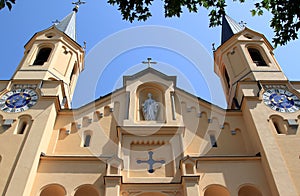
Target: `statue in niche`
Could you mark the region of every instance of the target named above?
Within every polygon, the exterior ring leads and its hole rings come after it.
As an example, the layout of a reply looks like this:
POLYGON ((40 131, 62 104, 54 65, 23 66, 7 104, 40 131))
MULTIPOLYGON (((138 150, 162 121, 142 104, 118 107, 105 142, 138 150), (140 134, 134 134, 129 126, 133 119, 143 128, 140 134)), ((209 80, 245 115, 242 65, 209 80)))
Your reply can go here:
POLYGON ((152 94, 150 93, 148 93, 148 99, 146 100, 145 101, 142 105, 143 109, 143 112, 144 118, 146 121, 157 120, 157 116, 159 108, 159 105, 156 101, 152 99, 152 94))

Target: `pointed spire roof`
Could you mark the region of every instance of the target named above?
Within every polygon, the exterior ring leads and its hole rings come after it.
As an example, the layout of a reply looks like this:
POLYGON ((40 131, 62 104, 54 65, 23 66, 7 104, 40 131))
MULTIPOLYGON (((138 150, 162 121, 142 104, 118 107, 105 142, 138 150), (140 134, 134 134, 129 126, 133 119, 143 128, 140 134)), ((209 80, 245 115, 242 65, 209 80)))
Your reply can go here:
POLYGON ((75 41, 76 41, 76 12, 77 12, 74 8, 73 11, 59 22, 59 23, 54 25, 57 29, 63 32, 75 41))
POLYGON ((221 44, 223 44, 234 35, 240 32, 245 29, 245 27, 241 25, 231 18, 228 15, 224 14, 222 20, 222 31, 221 44))

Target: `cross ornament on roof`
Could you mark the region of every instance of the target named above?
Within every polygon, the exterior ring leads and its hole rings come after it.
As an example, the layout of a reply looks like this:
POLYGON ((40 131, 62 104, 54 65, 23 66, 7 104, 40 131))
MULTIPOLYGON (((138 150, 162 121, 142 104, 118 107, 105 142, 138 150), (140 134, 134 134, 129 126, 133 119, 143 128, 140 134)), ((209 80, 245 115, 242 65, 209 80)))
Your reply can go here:
POLYGON ((243 27, 245 27, 247 23, 244 21, 240 21, 239 24, 240 25, 243 27))
POLYGON ((60 22, 57 18, 56 20, 51 22, 55 25, 56 25, 60 23, 60 22))
POLYGON ((87 2, 79 0, 77 2, 73 2, 71 3, 75 5, 75 8, 74 6, 73 11, 78 12, 78 9, 81 4, 85 4, 87 2))
POLYGON ((72 2, 72 4, 74 4, 79 6, 79 5, 87 3, 84 1, 79 0, 76 2, 72 2))
POLYGON ((151 58, 147 58, 147 61, 142 61, 143 64, 147 64, 149 69, 151 66, 151 64, 157 64, 157 62, 150 61, 153 59, 151 58))

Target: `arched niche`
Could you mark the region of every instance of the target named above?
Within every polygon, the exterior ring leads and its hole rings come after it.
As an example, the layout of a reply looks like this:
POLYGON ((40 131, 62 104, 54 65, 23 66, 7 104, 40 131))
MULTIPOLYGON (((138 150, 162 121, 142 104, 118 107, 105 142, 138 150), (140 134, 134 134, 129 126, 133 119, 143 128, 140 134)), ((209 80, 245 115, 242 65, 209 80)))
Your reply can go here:
POLYGON ((47 185, 41 189, 40 196, 63 196, 67 195, 65 188, 61 185, 57 184, 49 184, 51 185, 47 185))
POLYGON ((143 105, 148 98, 149 100, 149 94, 151 94, 154 101, 157 102, 159 107, 156 119, 156 121, 165 121, 165 92, 167 87, 163 85, 156 83, 148 82, 150 83, 145 83, 139 86, 137 89, 136 93, 137 103, 136 102, 137 110, 135 111, 138 111, 136 116, 136 120, 139 121, 144 121, 145 119, 143 112, 143 105))
POLYGON ((230 194, 228 190, 224 186, 218 185, 210 185, 205 189, 204 194, 204 196, 230 196, 230 194))
POLYGON ((92 185, 86 184, 88 185, 82 185, 76 189, 74 196, 98 196, 100 195, 97 189, 92 185))
POLYGON ((251 185, 245 185, 241 187, 238 192, 238 196, 262 196, 262 193, 255 187, 251 185))

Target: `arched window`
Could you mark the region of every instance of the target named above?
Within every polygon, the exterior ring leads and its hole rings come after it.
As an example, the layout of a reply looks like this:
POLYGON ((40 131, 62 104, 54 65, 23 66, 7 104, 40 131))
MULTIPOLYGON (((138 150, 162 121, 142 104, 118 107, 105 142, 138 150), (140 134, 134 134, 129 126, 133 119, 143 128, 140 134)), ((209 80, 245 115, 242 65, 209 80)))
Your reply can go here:
POLYGON ((79 187, 76 191, 74 195, 75 196, 99 196, 99 194, 97 190, 94 186, 90 185, 83 185, 79 187))
POLYGON ((34 62, 33 65, 42 65, 46 62, 47 62, 49 57, 52 50, 51 48, 47 47, 43 48, 41 48, 38 53, 34 62))
POLYGON ((252 48, 248 48, 249 53, 253 62, 258 66, 267 66, 267 65, 260 53, 259 50, 252 48))
POLYGON ((77 78, 78 71, 77 67, 77 65, 78 67, 77 62, 75 62, 71 73, 70 76, 70 84, 69 84, 71 88, 75 82, 75 81, 77 78))
POLYGON ((283 133, 282 132, 279 125, 277 121, 273 121, 273 124, 277 133, 279 134, 283 133))
POLYGON ((31 124, 31 117, 26 115, 24 116, 19 117, 19 120, 17 128, 15 132, 15 134, 23 134, 27 131, 31 124))
POLYGON ((210 138, 211 146, 213 147, 217 147, 217 143, 216 138, 214 134, 210 134, 209 136, 210 138))
POLYGON ((238 196, 262 196, 262 194, 259 190, 252 186, 247 186, 249 185, 241 187, 239 191, 238 192, 238 196))
POLYGON ((24 121, 20 123, 18 127, 17 134, 23 134, 25 131, 27 126, 27 122, 25 121, 24 121))
POLYGON ((83 141, 83 147, 89 147, 90 145, 92 133, 91 131, 86 131, 84 132, 83 141))
POLYGON ((225 67, 224 69, 224 73, 225 81, 227 85, 228 88, 230 88, 230 79, 227 71, 225 67))
POLYGON ((0 133, 3 133, 4 132, 3 123, 3 118, 0 114, 0 133))
POLYGON ((64 187, 58 184, 50 184, 52 185, 48 185, 44 188, 42 190, 40 194, 40 196, 64 196, 66 195, 66 191, 64 187))
POLYGON ((284 120, 281 116, 274 115, 270 117, 271 121, 271 123, 272 123, 275 130, 276 130, 277 134, 287 134, 287 128, 286 124, 284 120))
POLYGON ((105 117, 110 115, 110 107, 109 106, 105 106, 104 109, 104 115, 105 117))
POLYGON ((205 196, 230 196, 230 194, 228 190, 224 187, 220 185, 211 185, 205 190, 204 195, 205 196))

